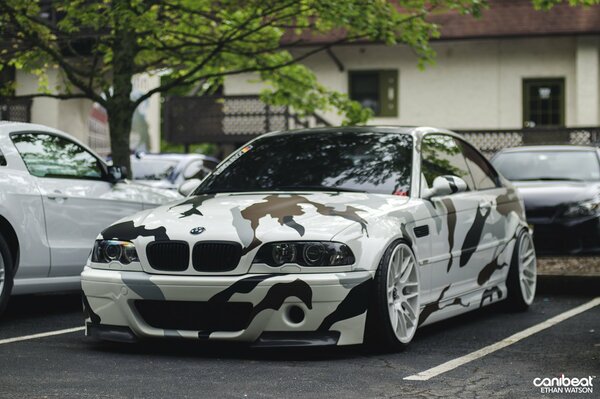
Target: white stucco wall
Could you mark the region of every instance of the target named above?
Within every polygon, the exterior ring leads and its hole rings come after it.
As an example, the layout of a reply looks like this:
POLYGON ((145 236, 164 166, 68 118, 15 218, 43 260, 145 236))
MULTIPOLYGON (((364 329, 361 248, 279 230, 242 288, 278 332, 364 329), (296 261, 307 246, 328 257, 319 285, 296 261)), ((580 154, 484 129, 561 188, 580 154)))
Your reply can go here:
POLYGON ((575 83, 577 95, 576 100, 576 123, 580 126, 593 126, 598 125, 600 118, 600 69, 599 65, 600 61, 600 37, 578 37, 576 43, 576 81, 575 83))
MULTIPOLYGON (((35 98, 32 103, 31 116, 31 122, 49 126, 66 132, 87 143, 88 119, 93 104, 90 100, 83 99, 61 100, 49 98, 35 98)), ((17 71, 16 78, 16 95, 34 94, 38 93, 38 80, 36 76, 21 71, 17 71)), ((48 88, 56 87, 59 82, 60 78, 56 70, 48 70, 48 88)))
MULTIPOLYGON (((380 45, 348 45, 336 47, 332 50, 346 68, 341 72, 328 55, 323 53, 308 58, 304 63, 315 71, 321 83, 335 90, 348 92, 348 70, 371 69, 399 69, 399 115, 395 118, 374 118, 370 123, 377 124, 425 125, 441 126, 456 129, 510 129, 522 127, 522 79, 527 78, 565 78, 566 94, 565 109, 567 126, 600 125, 598 103, 600 88, 598 84, 598 38, 582 42, 578 37, 548 37, 544 38, 526 38, 437 42, 432 45, 437 53, 436 64, 423 70, 418 70, 416 56, 405 46, 387 47, 380 45)), ((250 94, 259 92, 259 85, 249 82, 249 76, 239 76, 226 79, 225 94, 250 94)), ((328 112, 325 117, 336 125, 342 119, 328 112)))

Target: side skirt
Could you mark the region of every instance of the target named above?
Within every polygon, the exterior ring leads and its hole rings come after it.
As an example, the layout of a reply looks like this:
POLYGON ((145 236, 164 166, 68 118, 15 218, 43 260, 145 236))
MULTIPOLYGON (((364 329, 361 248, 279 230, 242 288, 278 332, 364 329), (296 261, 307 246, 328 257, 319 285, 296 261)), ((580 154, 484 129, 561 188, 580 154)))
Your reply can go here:
POLYGON ((507 293, 506 284, 503 282, 496 285, 482 288, 464 295, 447 298, 443 298, 439 303, 435 302, 429 303, 421 307, 421 312, 419 326, 423 326, 431 324, 435 322, 450 318, 500 301, 506 299, 507 293))

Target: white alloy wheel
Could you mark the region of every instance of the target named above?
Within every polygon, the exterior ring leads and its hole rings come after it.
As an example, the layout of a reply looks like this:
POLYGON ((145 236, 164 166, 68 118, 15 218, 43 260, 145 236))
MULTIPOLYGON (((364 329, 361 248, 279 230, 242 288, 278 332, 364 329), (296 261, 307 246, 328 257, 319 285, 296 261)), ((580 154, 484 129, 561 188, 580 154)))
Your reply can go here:
POLYGON ((394 249, 390 257, 387 274, 387 298, 389 318, 391 327, 395 334, 397 339, 402 343, 406 343, 410 342, 414 335, 418 324, 419 312, 419 276, 416 259, 411 249, 405 243, 400 243, 394 249))
POLYGON ((529 306, 533 301, 535 295, 537 275, 536 266, 536 258, 532 239, 530 234, 523 234, 522 238, 519 243, 518 260, 519 281, 523 300, 529 306))

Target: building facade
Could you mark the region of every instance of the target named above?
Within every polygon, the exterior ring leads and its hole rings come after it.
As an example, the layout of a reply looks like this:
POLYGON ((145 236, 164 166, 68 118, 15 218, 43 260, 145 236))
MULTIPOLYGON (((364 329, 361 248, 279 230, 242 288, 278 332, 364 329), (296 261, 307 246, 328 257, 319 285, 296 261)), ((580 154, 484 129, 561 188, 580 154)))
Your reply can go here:
MULTIPOLYGON (((373 109, 376 116, 369 122, 373 124, 430 125, 462 130, 486 130, 559 127, 588 127, 600 125, 600 7, 578 8, 561 5, 547 12, 534 10, 529 0, 491 1, 491 8, 484 12, 481 19, 451 13, 432 17, 441 26, 441 37, 431 43, 437 54, 435 64, 419 70, 416 55, 405 45, 389 47, 374 43, 339 45, 308 58, 303 62, 315 72, 320 82, 331 89, 346 93, 352 98, 373 109)), ((226 80, 225 93, 231 95, 259 93, 260 87, 251 76, 236 76, 226 80)), ((304 40, 307 50, 326 43, 334 37, 311 37, 304 40)), ((321 115, 332 124, 339 124, 342 117, 331 112, 321 115)))

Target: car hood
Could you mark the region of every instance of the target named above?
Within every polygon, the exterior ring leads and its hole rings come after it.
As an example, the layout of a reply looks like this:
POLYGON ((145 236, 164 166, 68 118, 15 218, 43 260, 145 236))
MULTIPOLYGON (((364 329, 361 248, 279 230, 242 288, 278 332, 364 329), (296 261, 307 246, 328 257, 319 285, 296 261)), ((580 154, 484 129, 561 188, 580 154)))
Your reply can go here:
POLYGON ((360 227, 367 234, 370 221, 378 215, 390 211, 407 202, 409 198, 376 194, 354 193, 320 193, 300 193, 208 194, 189 197, 181 201, 138 214, 131 218, 122 220, 105 230, 102 234, 103 239, 123 239, 130 240, 147 237, 139 241, 146 242, 157 240, 182 240, 192 244, 197 241, 232 241, 242 244, 244 254, 250 252, 264 242, 292 240, 330 240, 338 233, 352 225, 360 227))
POLYGON ((172 202, 181 199, 182 197, 177 191, 153 187, 125 180, 115 184, 111 194, 113 197, 128 201, 137 202, 141 202, 146 206, 156 206, 172 202))
POLYGON ((513 181, 513 185, 517 188, 525 204, 526 211, 542 208, 550 208, 579 202, 591 199, 600 193, 600 184, 595 182, 546 181, 542 182, 517 182, 513 181))

